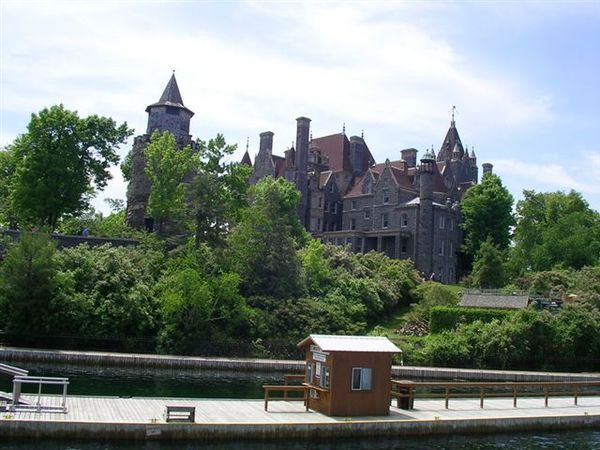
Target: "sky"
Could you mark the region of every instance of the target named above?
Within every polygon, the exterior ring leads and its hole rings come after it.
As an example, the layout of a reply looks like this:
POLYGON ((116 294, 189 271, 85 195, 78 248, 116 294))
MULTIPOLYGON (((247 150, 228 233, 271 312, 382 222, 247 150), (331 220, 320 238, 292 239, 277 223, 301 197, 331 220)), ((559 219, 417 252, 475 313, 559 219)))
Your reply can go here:
MULTIPOLYGON (((432 145, 437 152, 449 126, 453 105, 456 109, 456 124, 463 143, 475 150, 479 164, 489 161, 517 201, 525 188, 541 192, 577 190, 595 210, 600 210, 600 0, 559 2, 463 1, 344 1, 340 2, 244 1, 59 1, 0 0, 0 148, 9 144, 26 129, 31 113, 59 103, 83 116, 98 114, 129 124, 138 136, 146 131, 146 106, 158 100, 174 69, 185 106, 196 112, 191 123, 191 135, 206 140, 221 132, 229 143, 239 144, 235 158, 241 159, 248 138, 251 158, 258 152, 259 132, 274 131, 274 154, 281 154, 295 140, 295 118, 309 116, 314 138, 340 132, 345 125, 348 136, 362 133, 377 162, 400 159, 400 149, 415 147, 421 156, 432 145)), ((110 212, 104 198, 125 198, 126 187, 118 167, 111 169, 113 178, 92 204, 100 211, 110 212)), ((132 139, 118 150, 122 158, 130 149, 132 139)))

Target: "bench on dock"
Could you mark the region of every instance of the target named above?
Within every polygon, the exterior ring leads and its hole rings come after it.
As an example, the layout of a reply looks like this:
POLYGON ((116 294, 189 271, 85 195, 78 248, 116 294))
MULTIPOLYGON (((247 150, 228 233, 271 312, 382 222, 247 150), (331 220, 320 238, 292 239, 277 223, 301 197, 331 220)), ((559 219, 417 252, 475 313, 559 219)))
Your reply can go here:
POLYGON ((195 407, 191 406, 166 406, 165 415, 165 422, 188 422, 195 423, 195 407))

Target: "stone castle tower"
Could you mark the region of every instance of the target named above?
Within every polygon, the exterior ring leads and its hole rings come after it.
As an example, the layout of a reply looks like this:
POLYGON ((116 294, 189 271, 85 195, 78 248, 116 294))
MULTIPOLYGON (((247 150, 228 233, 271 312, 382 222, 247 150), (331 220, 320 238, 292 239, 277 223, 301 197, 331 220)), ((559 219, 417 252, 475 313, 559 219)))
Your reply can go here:
POLYGON ((145 172, 145 160, 144 151, 150 141, 151 135, 156 131, 161 132, 170 131, 174 136, 180 149, 189 144, 193 147, 192 137, 189 133, 190 121, 194 113, 184 105, 174 73, 173 73, 164 90, 158 102, 147 106, 148 120, 146 133, 135 137, 131 154, 132 168, 127 193, 127 224, 134 228, 152 230, 154 225, 152 218, 147 215, 146 209, 151 188, 150 181, 145 172))

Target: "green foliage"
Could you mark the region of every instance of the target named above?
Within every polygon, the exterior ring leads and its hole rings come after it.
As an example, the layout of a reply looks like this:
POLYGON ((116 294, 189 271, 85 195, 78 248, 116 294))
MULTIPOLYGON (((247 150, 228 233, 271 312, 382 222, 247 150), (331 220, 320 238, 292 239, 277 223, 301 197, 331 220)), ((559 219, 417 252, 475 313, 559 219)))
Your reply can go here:
POLYGON ((227 231, 239 220, 242 210, 247 206, 246 195, 251 168, 236 162, 225 162, 237 149, 237 145, 227 145, 223 136, 219 134, 208 142, 198 141, 199 168, 190 190, 190 201, 193 206, 191 212, 194 232, 197 246, 201 243, 206 243, 213 246, 220 246, 224 243, 227 231))
POLYGON ((242 291, 246 296, 263 295, 284 298, 300 296, 303 291, 300 270, 300 263, 296 250, 307 241, 307 236, 296 215, 296 209, 301 195, 292 184, 280 178, 276 180, 268 177, 249 189, 249 207, 244 211, 240 220, 229 236, 228 243, 228 260, 231 268, 240 275, 242 291))
POLYGON ((546 271, 556 267, 579 269, 587 265, 592 266, 600 262, 600 214, 591 209, 579 193, 572 191, 567 194, 563 192, 539 193, 532 191, 524 191, 524 199, 517 203, 517 222, 514 233, 514 248, 511 254, 511 265, 514 275, 530 271, 546 271))
POLYGON ((515 223, 512 214, 513 197, 503 185, 501 180, 496 174, 485 174, 480 184, 472 187, 467 191, 461 203, 462 225, 465 234, 464 241, 464 249, 466 254, 473 258, 477 255, 481 244, 489 238, 500 250, 507 250, 510 240, 510 227, 515 223))
POLYGON ((192 354, 200 352, 207 341, 249 336, 252 313, 239 292, 239 275, 232 273, 218 272, 214 256, 208 247, 203 245, 196 249, 187 249, 182 256, 171 261, 170 267, 160 281, 158 287, 164 323, 159 335, 159 349, 164 352, 174 352, 192 354))
POLYGON ((197 161, 189 146, 179 149, 172 133, 168 132, 160 133, 155 131, 151 138, 151 142, 145 150, 146 164, 146 173, 152 185, 148 203, 148 212, 158 223, 158 234, 162 235, 164 231, 164 224, 167 219, 174 221, 182 217, 183 213, 185 196, 185 178, 190 172, 197 167, 197 161))
POLYGON ((504 266, 504 254, 492 241, 489 236, 488 239, 481 244, 474 261, 473 270, 470 276, 470 283, 474 286, 485 288, 499 288, 503 287, 506 281, 504 266))
POLYGON ((157 332, 160 318, 159 309, 154 292, 157 274, 156 268, 162 266, 162 255, 156 252, 133 247, 112 247, 108 245, 91 248, 84 244, 74 248, 64 249, 57 254, 57 264, 61 281, 61 293, 53 298, 51 315, 47 319, 56 333, 71 335, 78 334, 91 337, 128 338, 153 337, 157 332))
POLYGON ((10 181, 10 194, 11 210, 17 214, 22 224, 30 224, 54 229, 59 219, 66 214, 74 214, 86 208, 89 200, 96 189, 102 190, 111 176, 108 170, 111 164, 118 163, 119 158, 115 150, 117 146, 124 143, 132 133, 125 123, 119 126, 111 119, 94 115, 81 119, 76 112, 70 111, 59 105, 41 111, 37 114, 33 114, 26 133, 18 137, 13 143, 10 150, 16 159, 15 171, 10 181))
POLYGON ((430 309, 430 327, 431 333, 440 333, 444 331, 451 331, 456 329, 459 325, 472 323, 476 321, 480 321, 484 323, 490 322, 494 320, 502 320, 512 315, 513 311, 497 309, 473 308, 454 307, 442 306, 436 306, 430 309))
POLYGON ((425 282, 416 287, 414 294, 416 302, 410 305, 410 311, 405 318, 411 322, 421 322, 429 320, 431 309, 437 306, 443 306, 454 307, 458 305, 459 301, 459 297, 457 292, 449 287, 436 282, 425 282))
POLYGON ((14 175, 16 171, 18 160, 14 146, 10 146, 0 152, 0 227, 15 229, 18 227, 18 218, 11 200, 11 184, 14 180, 14 175))
POLYGON ((48 329, 47 317, 49 309, 49 304, 59 285, 59 280, 55 258, 56 248, 47 235, 22 233, 20 243, 12 246, 8 251, 0 268, 0 325, 8 332, 17 333, 44 334, 48 329))

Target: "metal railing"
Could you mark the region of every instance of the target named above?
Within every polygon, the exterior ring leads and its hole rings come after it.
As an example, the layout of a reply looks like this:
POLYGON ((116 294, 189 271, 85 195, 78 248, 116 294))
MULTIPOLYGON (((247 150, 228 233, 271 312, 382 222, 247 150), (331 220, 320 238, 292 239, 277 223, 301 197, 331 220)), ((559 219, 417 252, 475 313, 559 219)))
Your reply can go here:
POLYGON ((391 380, 391 395, 396 399, 398 408, 411 409, 415 399, 419 398, 423 399, 428 398, 445 399, 445 409, 449 409, 449 398, 480 398, 480 408, 484 408, 484 399, 489 398, 500 397, 513 399, 513 407, 517 407, 517 398, 536 397, 543 396, 545 406, 548 406, 550 397, 573 397, 576 406, 580 396, 600 396, 600 382, 589 382, 585 381, 575 382, 452 382, 448 383, 440 382, 416 382, 400 380, 391 380))
MULTIPOLYGON (((37 412, 61 412, 66 413, 67 409, 66 405, 67 389, 69 382, 68 378, 56 377, 17 376, 15 376, 13 382, 12 403, 6 408, 13 412, 21 409, 28 410, 33 410, 37 412), (62 386, 62 392, 60 404, 57 406, 46 404, 42 404, 42 386, 54 386, 62 386), (23 384, 38 385, 37 393, 32 395, 37 395, 36 403, 22 402, 21 397, 23 393, 22 388, 23 384)), ((45 400, 53 397, 48 396, 44 396, 45 400)))

